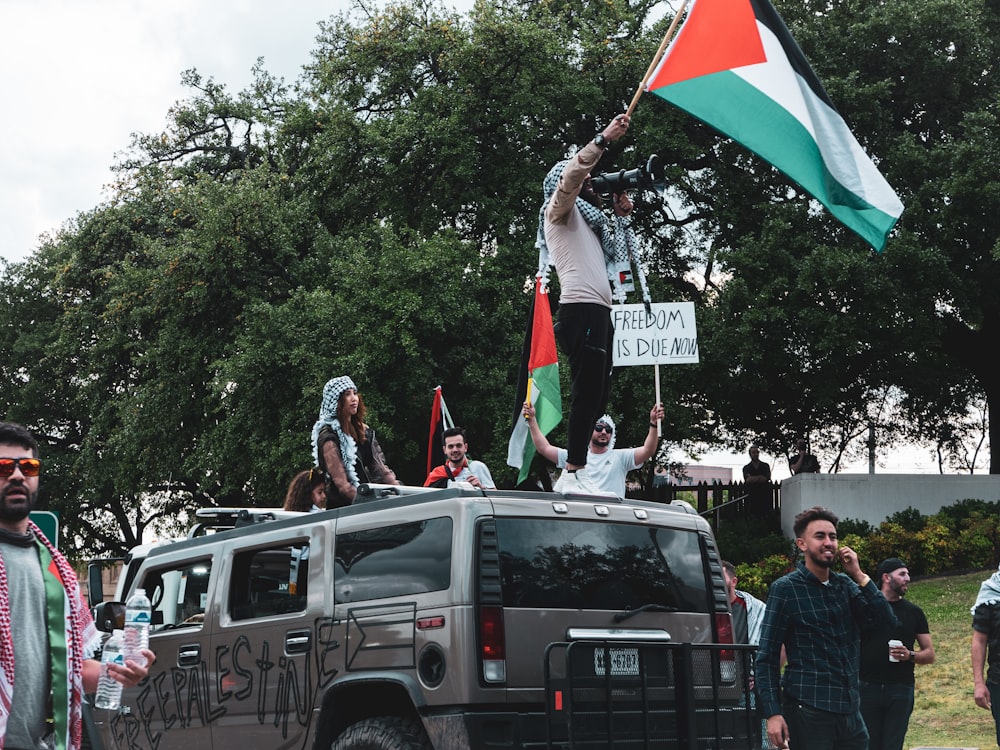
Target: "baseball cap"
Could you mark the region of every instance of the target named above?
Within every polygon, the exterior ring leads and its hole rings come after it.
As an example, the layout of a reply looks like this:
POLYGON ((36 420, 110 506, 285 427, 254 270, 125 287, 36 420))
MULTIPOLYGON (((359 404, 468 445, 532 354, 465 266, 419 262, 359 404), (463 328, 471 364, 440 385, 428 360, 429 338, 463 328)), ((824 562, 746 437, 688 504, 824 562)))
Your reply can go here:
POLYGON ((881 584, 882 578, 883 575, 892 573, 900 568, 908 568, 908 566, 902 559, 893 557, 883 560, 878 566, 876 575, 877 579, 877 584, 881 584))

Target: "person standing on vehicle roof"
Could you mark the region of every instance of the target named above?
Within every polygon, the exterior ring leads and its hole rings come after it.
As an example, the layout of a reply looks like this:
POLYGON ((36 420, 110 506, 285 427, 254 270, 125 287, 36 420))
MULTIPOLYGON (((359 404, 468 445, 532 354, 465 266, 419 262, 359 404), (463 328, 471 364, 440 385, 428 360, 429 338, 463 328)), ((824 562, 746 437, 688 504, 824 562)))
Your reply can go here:
MULTIPOLYGON (((0 421, 0 747, 4 750, 78 750, 82 740, 82 695, 96 691, 102 665, 92 657, 101 642, 90 612, 82 598, 75 571, 28 516, 37 502, 41 463, 35 438, 23 426, 0 421)), ((155 657, 149 649, 143 650, 145 665, 128 659, 123 666, 108 665, 109 675, 125 686, 134 687, 146 677, 155 657)))
POLYGON ((318 418, 312 430, 312 442, 316 463, 326 474, 327 508, 344 507, 354 502, 359 484, 368 483, 400 485, 393 471, 387 466, 384 454, 371 427, 364 423, 366 409, 360 393, 349 376, 341 376, 329 380, 325 385, 318 418))
MULTIPOLYGON (((555 337, 568 359, 571 376, 571 401, 568 422, 568 457, 555 489, 560 492, 587 492, 595 489, 587 447, 594 422, 606 407, 609 395, 613 331, 610 314, 612 303, 612 278, 617 281, 617 274, 612 271, 618 242, 627 242, 624 236, 617 236, 602 209, 602 199, 591 186, 590 177, 608 146, 626 134, 631 118, 625 113, 619 115, 570 159, 555 163, 543 181, 543 200, 536 243, 539 249, 539 272, 546 275, 553 264, 561 286, 555 337)), ((628 217, 634 206, 627 194, 614 195, 613 209, 616 216, 628 217)), ((620 235, 631 233, 626 228, 620 235)))
MULTIPOLYGON (((655 404, 649 414, 649 428, 643 445, 633 448, 615 449, 615 423, 609 415, 601 416, 593 426, 587 459, 589 480, 594 490, 625 498, 627 473, 642 466, 644 462, 655 455, 658 445, 657 422, 664 417, 663 404, 655 404)), ((551 445, 539 427, 535 415, 535 409, 529 402, 523 405, 523 413, 528 421, 529 430, 537 452, 545 459, 564 469, 568 464, 568 450, 551 445)), ((587 493, 590 489, 584 488, 576 491, 587 493)))

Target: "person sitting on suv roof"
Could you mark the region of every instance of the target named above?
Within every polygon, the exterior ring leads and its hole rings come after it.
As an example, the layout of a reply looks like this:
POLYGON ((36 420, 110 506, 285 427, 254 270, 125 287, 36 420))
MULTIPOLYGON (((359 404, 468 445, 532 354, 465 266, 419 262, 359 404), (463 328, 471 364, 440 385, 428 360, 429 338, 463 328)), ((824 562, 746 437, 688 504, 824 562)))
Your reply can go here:
MULTIPOLYGON (((643 463, 655 454, 658 444, 657 422, 664 417, 663 404, 655 404, 649 412, 650 423, 646 439, 641 446, 625 449, 614 449, 615 422, 607 414, 598 419, 594 426, 588 450, 586 484, 580 483, 581 492, 609 493, 621 498, 625 497, 627 472, 641 467, 643 463)), ((523 412, 527 420, 533 442, 538 453, 544 458, 565 470, 568 455, 566 450, 552 445, 541 431, 535 418, 535 408, 526 402, 523 412)), ((559 491, 558 481, 555 489, 559 491)))
POLYGON ((442 445, 447 458, 445 463, 432 469, 423 486, 436 487, 447 487, 450 481, 462 481, 481 489, 496 489, 492 475, 485 463, 467 458, 468 444, 464 429, 456 426, 443 430, 442 445))
POLYGON ((317 466, 309 470, 304 470, 297 473, 290 483, 282 506, 283 510, 302 512, 318 512, 326 509, 325 473, 317 466))
POLYGON ((343 507, 354 502, 359 484, 368 483, 400 485, 395 473, 387 466, 384 454, 375 436, 374 430, 363 422, 366 411, 360 392, 349 376, 341 376, 329 380, 325 385, 318 419, 312 430, 312 442, 315 460, 326 476, 327 508, 343 507))

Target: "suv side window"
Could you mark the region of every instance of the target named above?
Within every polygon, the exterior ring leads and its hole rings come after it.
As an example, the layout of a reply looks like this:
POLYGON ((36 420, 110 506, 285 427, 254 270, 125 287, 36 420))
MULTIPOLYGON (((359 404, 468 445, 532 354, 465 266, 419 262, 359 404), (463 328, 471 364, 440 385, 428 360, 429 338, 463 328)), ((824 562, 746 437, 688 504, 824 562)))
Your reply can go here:
POLYGON ((185 627, 198 627, 203 621, 212 564, 211 557, 200 560, 186 561, 179 566, 160 568, 148 571, 139 585, 145 589, 152 605, 152 623, 151 630, 154 632, 168 628, 185 627))
POLYGON ((446 517, 337 534, 335 550, 335 600, 337 604, 389 597, 410 595, 448 589, 450 585, 452 542, 452 519, 446 517))
POLYGON ((306 610, 309 557, 309 544, 285 544, 277 546, 240 552, 233 557, 232 575, 229 584, 229 612, 232 620, 241 620, 300 612, 306 610))

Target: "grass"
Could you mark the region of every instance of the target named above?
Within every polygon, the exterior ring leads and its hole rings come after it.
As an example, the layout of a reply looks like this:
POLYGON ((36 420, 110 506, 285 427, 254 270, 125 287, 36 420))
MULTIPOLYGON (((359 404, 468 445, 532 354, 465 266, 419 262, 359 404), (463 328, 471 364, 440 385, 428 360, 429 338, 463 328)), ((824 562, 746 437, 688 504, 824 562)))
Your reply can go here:
POLYGON ((970 609, 974 602, 981 582, 991 574, 992 570, 961 575, 919 579, 911 584, 907 598, 922 608, 927 616, 937 661, 931 665, 916 666, 915 706, 909 724, 905 747, 965 747, 989 750, 996 747, 994 723, 990 712, 976 706, 974 701, 970 654, 972 633, 970 609))

